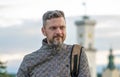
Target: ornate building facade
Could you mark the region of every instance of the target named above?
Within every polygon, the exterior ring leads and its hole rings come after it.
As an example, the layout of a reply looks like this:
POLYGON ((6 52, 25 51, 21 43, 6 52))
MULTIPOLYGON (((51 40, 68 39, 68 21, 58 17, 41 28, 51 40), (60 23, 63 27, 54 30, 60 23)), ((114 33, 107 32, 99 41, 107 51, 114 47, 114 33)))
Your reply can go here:
POLYGON ((114 61, 114 55, 112 53, 112 49, 110 49, 110 53, 108 59, 109 57, 109 62, 106 69, 104 71, 102 75, 102 77, 120 77, 120 75, 119 71, 116 67, 114 61))

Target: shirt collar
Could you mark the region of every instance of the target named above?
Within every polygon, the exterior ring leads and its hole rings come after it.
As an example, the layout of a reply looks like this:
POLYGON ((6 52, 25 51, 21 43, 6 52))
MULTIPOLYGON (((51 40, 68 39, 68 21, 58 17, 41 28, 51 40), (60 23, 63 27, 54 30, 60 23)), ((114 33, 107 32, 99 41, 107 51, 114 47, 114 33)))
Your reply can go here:
POLYGON ((48 38, 44 38, 42 42, 42 48, 49 49, 60 50, 64 45, 63 43, 61 46, 57 46, 48 44, 47 39, 48 38))

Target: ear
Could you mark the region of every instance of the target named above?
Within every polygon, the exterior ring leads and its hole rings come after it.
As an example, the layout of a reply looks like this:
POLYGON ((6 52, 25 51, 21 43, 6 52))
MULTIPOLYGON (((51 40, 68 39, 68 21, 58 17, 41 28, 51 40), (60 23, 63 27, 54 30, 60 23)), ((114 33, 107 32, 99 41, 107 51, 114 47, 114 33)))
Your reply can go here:
POLYGON ((44 36, 46 36, 45 28, 43 27, 42 26, 41 30, 44 36))

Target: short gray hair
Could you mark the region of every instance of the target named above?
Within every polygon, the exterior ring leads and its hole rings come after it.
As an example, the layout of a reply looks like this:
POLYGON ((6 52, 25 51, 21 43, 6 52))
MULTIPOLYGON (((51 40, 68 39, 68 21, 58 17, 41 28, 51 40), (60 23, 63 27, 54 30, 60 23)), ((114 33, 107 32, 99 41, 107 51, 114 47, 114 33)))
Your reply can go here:
POLYGON ((54 18, 63 17, 65 20, 64 12, 60 10, 52 10, 54 11, 49 11, 45 12, 42 19, 43 19, 43 26, 47 25, 46 24, 46 20, 48 20, 54 18))

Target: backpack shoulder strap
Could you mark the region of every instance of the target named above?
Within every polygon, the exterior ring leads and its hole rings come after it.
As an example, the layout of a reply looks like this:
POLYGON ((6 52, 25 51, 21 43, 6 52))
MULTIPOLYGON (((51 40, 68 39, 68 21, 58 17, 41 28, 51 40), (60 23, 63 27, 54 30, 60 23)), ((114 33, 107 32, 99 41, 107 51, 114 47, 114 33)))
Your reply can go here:
POLYGON ((73 45, 70 57, 70 67, 71 77, 78 77, 79 72, 80 58, 82 50, 82 46, 80 45, 74 44, 76 45, 73 45))

